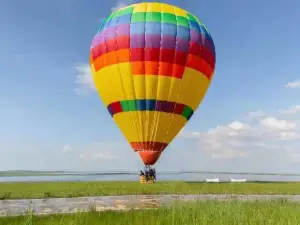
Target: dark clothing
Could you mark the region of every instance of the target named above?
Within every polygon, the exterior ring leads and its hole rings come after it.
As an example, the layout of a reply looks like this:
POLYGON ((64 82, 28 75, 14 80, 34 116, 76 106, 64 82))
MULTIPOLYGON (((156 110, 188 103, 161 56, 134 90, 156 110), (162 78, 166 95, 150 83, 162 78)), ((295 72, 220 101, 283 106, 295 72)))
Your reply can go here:
POLYGON ((153 177, 153 170, 151 168, 149 171, 149 176, 152 177, 153 177))
POLYGON ((153 177, 155 181, 156 179, 156 172, 154 168, 153 170, 153 177))
POLYGON ((146 170, 145 175, 146 181, 149 181, 149 172, 147 171, 146 170))

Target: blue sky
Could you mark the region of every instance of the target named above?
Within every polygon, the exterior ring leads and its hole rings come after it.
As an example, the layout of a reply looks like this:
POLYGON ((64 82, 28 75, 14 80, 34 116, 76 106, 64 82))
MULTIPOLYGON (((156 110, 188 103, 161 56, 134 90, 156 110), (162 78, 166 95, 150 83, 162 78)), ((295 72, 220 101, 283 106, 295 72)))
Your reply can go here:
MULTIPOLYGON (((109 15, 114 7, 130 4, 130 1, 87 0, 27 0, 1 0, 0 5, 0 105, 0 151, 1 157, 0 170, 14 169, 65 170, 136 170, 143 166, 138 156, 130 150, 127 143, 102 104, 91 83, 88 67, 90 43, 97 30, 102 19, 109 15)), ((300 139, 300 84, 299 51, 300 30, 297 22, 300 18, 300 2, 295 0, 287 4, 279 0, 274 0, 271 5, 268 1, 210 0, 169 0, 164 2, 176 5, 190 11, 206 24, 215 42, 217 55, 216 73, 211 86, 203 102, 185 129, 164 153, 156 167, 162 170, 176 170, 181 169, 219 171, 300 172, 300 147, 298 143, 300 139)))

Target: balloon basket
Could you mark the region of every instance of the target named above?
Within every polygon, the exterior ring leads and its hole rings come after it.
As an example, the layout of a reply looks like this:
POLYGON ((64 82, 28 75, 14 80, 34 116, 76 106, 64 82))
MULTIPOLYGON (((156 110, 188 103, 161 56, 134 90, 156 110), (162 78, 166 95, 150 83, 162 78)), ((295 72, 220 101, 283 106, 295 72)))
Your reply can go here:
POLYGON ((146 176, 140 176, 140 183, 143 184, 151 184, 155 183, 155 181, 153 177, 150 177, 147 181, 145 177, 146 176))

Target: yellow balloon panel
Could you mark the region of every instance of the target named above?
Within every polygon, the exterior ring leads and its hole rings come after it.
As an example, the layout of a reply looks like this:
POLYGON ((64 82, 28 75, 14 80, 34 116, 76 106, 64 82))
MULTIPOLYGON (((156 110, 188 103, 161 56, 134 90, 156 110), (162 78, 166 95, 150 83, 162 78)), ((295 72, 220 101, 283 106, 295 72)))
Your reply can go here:
POLYGON ((138 111, 133 113, 127 112, 119 113, 114 115, 113 119, 129 142, 155 142, 170 143, 173 139, 183 127, 187 121, 183 116, 161 112, 153 111, 138 111), (138 133, 137 130, 142 130, 145 132, 138 133), (134 119, 132 121, 132 115, 134 115, 134 119), (140 120, 139 118, 144 118, 144 120, 140 120), (143 133, 143 136, 139 135, 143 133))
POLYGON ((186 11, 182 9, 171 5, 159 3, 157 2, 153 2, 151 3, 145 3, 137 4, 134 8, 133 13, 153 12, 161 12, 165 13, 174 14, 177 16, 187 17, 187 13, 186 11))
POLYGON ((119 63, 104 68, 96 73, 93 69, 93 76, 95 83, 95 85, 105 105, 107 106, 112 103, 125 100, 138 99, 152 99, 180 103, 187 105, 196 111, 196 109, 203 98, 210 84, 210 80, 198 71, 188 68, 185 69, 182 79, 172 77, 152 75, 132 75, 130 63, 119 63))
POLYGON ((92 70, 93 77, 96 88, 106 107, 113 102, 129 99, 134 99, 136 98, 135 94, 136 90, 135 89, 139 84, 134 81, 131 71, 131 67, 130 63, 119 63, 106 67, 99 71, 92 70))
POLYGON ((120 109, 115 109, 116 113, 112 114, 114 120, 129 142, 153 142, 170 143, 186 123, 189 115, 183 116, 183 112, 179 113, 172 113, 161 112, 158 110, 145 108, 140 110, 136 109, 139 107, 136 102, 134 107, 126 105, 129 101, 140 100, 149 100, 173 102, 177 105, 182 105, 189 108, 193 111, 195 111, 205 94, 210 84, 210 80, 205 76, 199 72, 190 68, 186 68, 181 79, 173 77, 150 75, 132 75, 132 68, 130 63, 119 63, 104 68, 97 72, 93 71, 93 77, 98 91, 105 105, 109 106, 113 104, 119 104, 120 109))
POLYGON ((178 93, 177 91, 178 97, 177 102, 182 103, 183 103, 189 106, 195 111, 199 105, 206 93, 211 81, 207 79, 204 75, 195 70, 186 67, 183 77, 180 81, 176 81, 179 83, 180 87, 178 93))

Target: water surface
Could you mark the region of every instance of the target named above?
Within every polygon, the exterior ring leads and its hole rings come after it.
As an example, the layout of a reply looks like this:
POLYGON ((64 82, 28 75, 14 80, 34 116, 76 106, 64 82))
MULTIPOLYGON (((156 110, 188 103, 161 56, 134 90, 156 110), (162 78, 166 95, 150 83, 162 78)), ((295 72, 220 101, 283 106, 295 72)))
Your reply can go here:
MULTIPOLYGON (((164 173, 157 173, 157 180, 170 181, 196 181, 200 182, 206 179, 218 178, 222 182, 226 182, 231 180, 229 179, 247 179, 247 181, 257 181, 290 182, 296 182, 300 181, 300 176, 294 175, 265 175, 243 174, 230 174, 222 173, 218 174, 204 173, 176 173, 172 174, 164 173)), ((97 174, 63 175, 27 176, 14 176, 0 177, 0 182, 32 182, 55 181, 138 181, 139 179, 138 173, 136 174, 101 174, 97 174)))

